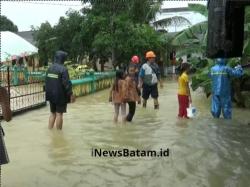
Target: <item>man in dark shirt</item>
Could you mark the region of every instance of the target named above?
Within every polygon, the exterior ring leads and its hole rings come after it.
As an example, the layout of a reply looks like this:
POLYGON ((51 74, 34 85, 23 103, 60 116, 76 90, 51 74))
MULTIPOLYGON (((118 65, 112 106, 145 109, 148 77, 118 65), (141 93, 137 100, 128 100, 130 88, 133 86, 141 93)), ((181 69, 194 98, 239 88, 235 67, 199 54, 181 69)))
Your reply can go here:
POLYGON ((48 128, 53 129, 55 122, 56 124, 57 129, 61 130, 62 129, 63 121, 63 113, 66 113, 67 103, 72 102, 74 102, 75 99, 72 92, 72 84, 69 78, 68 70, 64 67, 64 63, 66 59, 67 55, 67 53, 63 51, 57 51, 55 55, 54 62, 49 68, 46 75, 45 90, 46 88, 46 98, 50 103, 50 108, 51 114, 49 120, 49 124, 48 128))

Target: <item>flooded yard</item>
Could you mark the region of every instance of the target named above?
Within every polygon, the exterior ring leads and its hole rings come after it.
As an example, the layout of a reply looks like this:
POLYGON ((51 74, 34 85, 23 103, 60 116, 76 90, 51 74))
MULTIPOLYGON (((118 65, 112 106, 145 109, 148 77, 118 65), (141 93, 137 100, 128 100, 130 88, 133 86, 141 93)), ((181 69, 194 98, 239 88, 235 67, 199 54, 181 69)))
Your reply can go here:
POLYGON ((237 187, 245 187, 250 186, 250 137, 249 110, 239 109, 233 109, 233 120, 228 121, 213 119, 210 114, 209 101, 202 92, 193 92, 193 102, 198 111, 196 118, 188 120, 177 119, 178 104, 176 95, 177 89, 177 83, 173 80, 167 80, 164 84, 164 88, 160 90, 160 110, 153 110, 153 102, 150 98, 147 109, 138 106, 133 122, 123 125, 119 122, 116 126, 112 121, 113 115, 113 107, 108 101, 108 90, 101 91, 95 94, 83 97, 77 99, 76 103, 68 105, 68 112, 64 117, 63 131, 48 130, 47 126, 49 114, 49 106, 16 116, 9 124, 2 123, 6 134, 5 138, 11 163, 2 166, 2 187, 42 187, 46 186, 67 187, 117 186, 126 187, 163 187, 167 186, 184 187, 199 187, 203 186, 220 187, 224 186, 237 187), (169 148, 171 154, 167 157, 95 157, 91 156, 92 149, 116 150, 125 148, 131 150, 157 150, 169 148))

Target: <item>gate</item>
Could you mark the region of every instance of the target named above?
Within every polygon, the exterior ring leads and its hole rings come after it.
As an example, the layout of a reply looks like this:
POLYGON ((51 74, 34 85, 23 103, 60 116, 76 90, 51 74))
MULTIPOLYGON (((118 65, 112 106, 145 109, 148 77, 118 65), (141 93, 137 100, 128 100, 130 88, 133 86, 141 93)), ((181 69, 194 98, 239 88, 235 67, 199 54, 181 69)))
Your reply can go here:
MULTIPOLYGON (((36 72, 28 71, 27 68, 23 67, 13 66, 15 67, 5 66, 1 66, 0 69, 0 78, 1 86, 6 88, 8 91, 10 97, 10 101, 11 109, 14 114, 28 110, 46 105, 45 93, 44 88, 44 81, 45 73, 43 72, 36 72)), ((0 116, 2 112, 0 110, 0 116)))

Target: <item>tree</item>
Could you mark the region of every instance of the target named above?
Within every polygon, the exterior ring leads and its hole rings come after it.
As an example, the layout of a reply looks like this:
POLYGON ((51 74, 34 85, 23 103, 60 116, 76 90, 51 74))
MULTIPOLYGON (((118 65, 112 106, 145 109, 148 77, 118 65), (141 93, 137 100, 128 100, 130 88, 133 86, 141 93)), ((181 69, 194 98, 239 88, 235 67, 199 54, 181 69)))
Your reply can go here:
MULTIPOLYGON (((172 45, 178 48, 178 52, 177 55, 180 56, 184 54, 198 53, 205 54, 207 42, 207 32, 208 28, 207 21, 203 21, 205 22, 198 23, 178 33, 172 41, 172 45), (191 45, 192 47, 189 46, 191 45)), ((206 6, 199 4, 188 4, 189 9, 194 12, 199 13, 205 17, 207 18, 208 16, 208 11, 206 7, 206 6)))
POLYGON ((117 1, 110 0, 106 1, 91 1, 92 9, 85 9, 84 12, 86 15, 86 19, 88 23, 87 28, 91 30, 94 35, 92 35, 93 38, 92 47, 100 58, 106 57, 104 58, 110 57, 114 65, 128 62, 130 58, 134 53, 143 55, 146 50, 152 49, 156 51, 159 50, 160 45, 162 45, 160 38, 160 34, 155 31, 148 24, 149 20, 153 17, 156 12, 156 7, 162 2, 160 1, 136 0, 129 3, 122 1, 117 1), (141 4, 146 6, 137 6, 141 4), (139 17, 138 12, 140 15, 139 17))
POLYGON ((40 28, 33 28, 34 32, 35 30, 34 38, 37 42, 37 46, 39 51, 40 60, 46 64, 49 59, 53 59, 56 50, 63 50, 69 53, 68 59, 74 61, 74 62, 79 61, 83 58, 84 52, 84 26, 84 18, 79 12, 70 10, 66 13, 66 17, 60 17, 58 24, 53 27, 47 22, 41 24, 40 28))
POLYGON ((171 42, 172 46, 174 46, 178 51, 177 55, 180 56, 187 54, 197 53, 204 54, 205 54, 206 49, 207 35, 207 21, 205 21, 194 25, 193 26, 182 31, 175 35, 175 37, 171 42), (192 47, 189 46, 191 45, 192 47))
POLYGON ((70 10, 66 13, 66 17, 60 17, 59 22, 53 29, 54 30, 54 34, 56 38, 55 43, 58 49, 61 49, 68 52, 69 54, 68 59, 69 59, 75 62, 79 59, 81 59, 77 61, 79 61, 83 58, 84 52, 84 39, 83 41, 84 35, 84 29, 83 25, 84 21, 84 18, 79 12, 70 10))
POLYGON ((18 32, 18 27, 10 20, 5 16, 0 15, 0 21, 1 25, 0 27, 0 31, 5 31, 18 32))
POLYGON ((40 27, 36 28, 33 27, 32 29, 34 32, 34 40, 38 41, 37 42, 36 44, 38 48, 38 51, 39 57, 41 64, 48 65, 48 61, 52 58, 56 49, 55 48, 53 41, 55 38, 54 32, 49 22, 44 22, 46 23, 42 23, 40 27))
POLYGON ((155 16, 156 14, 160 9, 163 0, 152 1, 148 0, 135 0, 131 3, 128 3, 129 7, 128 6, 129 11, 129 15, 131 15, 132 21, 135 23, 144 24, 148 24, 152 21, 155 20, 155 16))
POLYGON ((52 51, 59 48, 63 49, 69 53, 69 58, 74 61, 86 55, 90 55, 90 61, 93 62, 93 67, 95 67, 95 59, 99 58, 102 65, 110 58, 115 66, 129 61, 132 55, 136 54, 143 57, 147 50, 153 50, 157 53, 159 53, 164 49, 165 43, 163 34, 155 31, 149 24, 149 20, 153 18, 157 8, 161 2, 161 0, 154 1, 148 0, 137 0, 128 2, 108 0, 106 1, 90 1, 92 7, 82 9, 81 13, 70 11, 66 14, 66 17, 61 17, 57 25, 52 27, 47 24, 42 25, 37 31, 37 36, 39 52, 46 48, 49 57, 52 57, 52 51), (141 13, 141 18, 136 17, 141 8, 135 5, 137 3, 146 5, 141 13))

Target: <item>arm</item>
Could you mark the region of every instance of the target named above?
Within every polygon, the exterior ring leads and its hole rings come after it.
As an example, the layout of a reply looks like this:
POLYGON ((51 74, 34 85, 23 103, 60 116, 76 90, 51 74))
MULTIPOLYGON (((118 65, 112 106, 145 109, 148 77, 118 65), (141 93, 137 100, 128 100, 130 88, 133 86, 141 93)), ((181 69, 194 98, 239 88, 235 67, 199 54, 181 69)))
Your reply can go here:
POLYGON ((163 83, 161 77, 160 72, 158 72, 158 76, 157 76, 159 84, 160 84, 160 88, 163 88, 163 83))
POLYGON ((192 103, 192 99, 189 85, 189 82, 187 82, 186 85, 187 91, 189 98, 190 103, 192 103))
POLYGON ((163 82, 162 82, 160 69, 157 63, 156 65, 155 63, 156 67, 156 73, 158 81, 159 85, 160 83, 160 88, 163 88, 163 82))
POLYGON ((243 70, 241 66, 239 65, 234 68, 232 68, 228 67, 227 70, 228 74, 233 77, 241 77, 243 74, 243 70))
POLYGON ((159 79, 158 81, 160 85, 160 88, 163 88, 163 84, 162 79, 159 79))
POLYGON ((143 65, 140 69, 139 74, 139 81, 138 88, 141 89, 142 87, 143 82, 143 78, 145 74, 145 69, 144 71, 143 65))
POLYGON ((188 76, 184 76, 184 79, 186 83, 187 95, 188 93, 190 103, 192 103, 192 99, 191 94, 189 83, 189 77, 188 76))
POLYGON ((113 88, 114 85, 112 83, 109 93, 109 102, 112 102, 112 98, 113 88))
POLYGON ((69 78, 68 70, 66 69, 65 69, 62 74, 62 83, 66 93, 66 95, 70 97, 70 102, 74 102, 75 101, 75 97, 73 95, 72 88, 72 84, 69 78))
POLYGON ((11 120, 12 116, 12 113, 10 108, 9 97, 6 89, 2 87, 0 87, 0 103, 2 110, 3 117, 7 122, 11 120))

